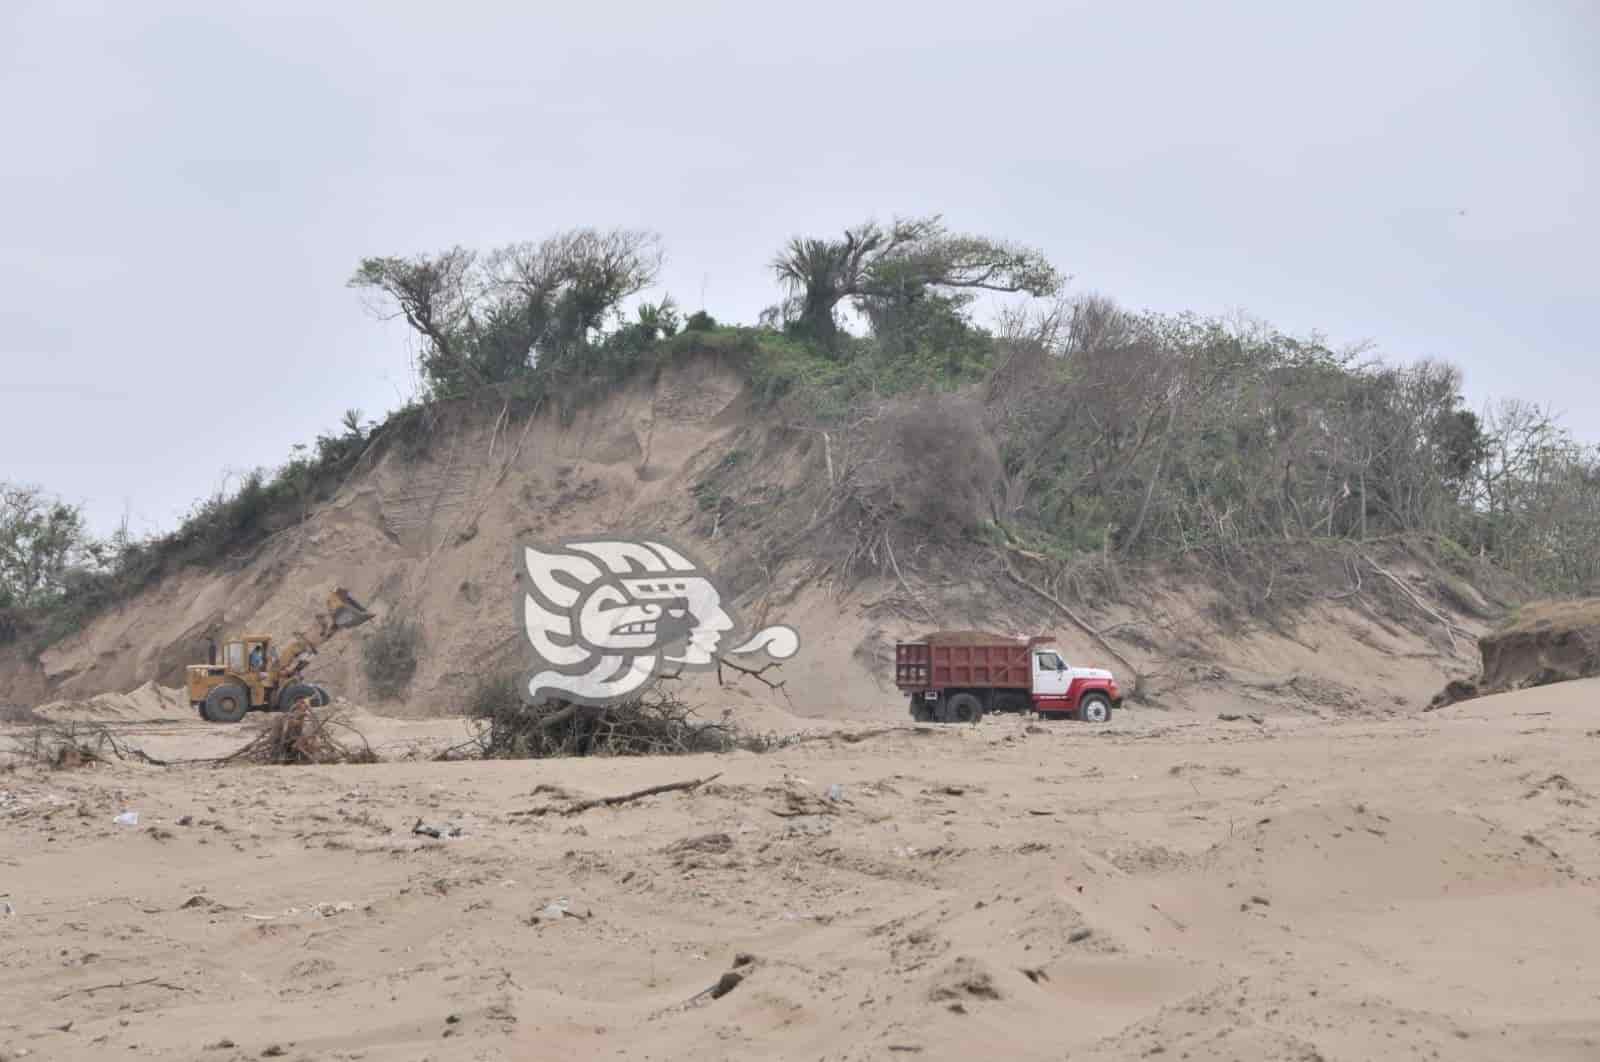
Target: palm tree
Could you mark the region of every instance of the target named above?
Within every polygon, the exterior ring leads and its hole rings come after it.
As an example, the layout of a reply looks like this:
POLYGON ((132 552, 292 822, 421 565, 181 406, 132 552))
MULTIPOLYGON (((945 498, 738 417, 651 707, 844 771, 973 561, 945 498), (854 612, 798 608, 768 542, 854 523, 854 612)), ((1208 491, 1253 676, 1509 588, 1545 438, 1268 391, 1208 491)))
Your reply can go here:
POLYGON ((984 238, 950 234, 937 214, 923 218, 897 220, 887 229, 872 221, 846 230, 842 239, 792 238, 771 264, 798 309, 798 329, 834 350, 839 329, 834 310, 846 298, 913 301, 928 287, 1050 294, 1060 288, 1061 278, 1039 252, 984 238))
POLYGON ((860 291, 866 268, 867 256, 881 247, 885 237, 876 224, 870 223, 847 231, 842 240, 793 237, 772 264, 778 277, 799 305, 799 327, 808 335, 831 349, 839 332, 834 310, 840 301, 860 291))

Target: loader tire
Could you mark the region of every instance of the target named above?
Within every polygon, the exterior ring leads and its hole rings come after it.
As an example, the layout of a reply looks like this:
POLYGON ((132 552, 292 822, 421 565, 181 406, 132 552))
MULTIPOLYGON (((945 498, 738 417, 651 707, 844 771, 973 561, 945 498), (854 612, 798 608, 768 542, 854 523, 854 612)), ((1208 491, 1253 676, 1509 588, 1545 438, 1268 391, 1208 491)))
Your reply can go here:
POLYGON ((317 694, 317 698, 313 706, 316 707, 325 707, 332 703, 332 697, 328 690, 319 684, 312 684, 317 694))
POLYGON ((958 693, 942 701, 939 707, 939 721, 946 723, 977 723, 983 716, 982 702, 975 695, 968 693, 958 693))
POLYGON ((311 684, 301 683, 295 683, 285 687, 279 694, 277 701, 277 710, 284 711, 292 709, 300 699, 305 699, 313 707, 320 706, 320 693, 319 688, 311 684))
POLYGON ((208 721, 216 723, 236 723, 243 719, 250 707, 248 694, 244 687, 230 683, 218 686, 209 691, 202 707, 202 715, 208 721))
POLYGON ((1112 707, 1110 701, 1103 693, 1088 693, 1083 697, 1078 710, 1078 717, 1081 721, 1099 724, 1109 723, 1112 715, 1112 707))

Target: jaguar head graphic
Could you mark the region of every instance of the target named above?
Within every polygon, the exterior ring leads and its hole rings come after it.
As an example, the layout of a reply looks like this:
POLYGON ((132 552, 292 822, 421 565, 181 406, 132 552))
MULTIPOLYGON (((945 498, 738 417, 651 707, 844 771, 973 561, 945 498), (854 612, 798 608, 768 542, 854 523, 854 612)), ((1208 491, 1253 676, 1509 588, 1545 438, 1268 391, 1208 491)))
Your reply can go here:
POLYGON ((736 625, 725 607, 722 594, 706 572, 677 549, 658 540, 572 539, 552 548, 521 547, 521 623, 537 659, 525 693, 533 701, 555 697, 585 703, 608 703, 634 694, 660 673, 715 667, 717 655, 765 651, 776 659, 786 659, 798 650, 798 635, 791 627, 769 627, 738 645, 723 650, 722 640, 736 625))

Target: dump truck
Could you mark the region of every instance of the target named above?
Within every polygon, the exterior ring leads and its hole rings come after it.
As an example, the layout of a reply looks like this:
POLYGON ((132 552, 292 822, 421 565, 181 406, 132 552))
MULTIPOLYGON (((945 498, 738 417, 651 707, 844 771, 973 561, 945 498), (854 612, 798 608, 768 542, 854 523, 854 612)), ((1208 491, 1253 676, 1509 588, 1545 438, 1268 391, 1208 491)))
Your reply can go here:
POLYGON ((375 617, 342 587, 331 590, 321 611, 315 614, 316 632, 298 631, 283 645, 267 634, 243 634, 218 646, 214 639, 209 639, 207 664, 191 664, 185 669, 189 702, 207 722, 237 723, 252 709, 287 710, 304 700, 314 707, 326 706, 332 698, 324 687, 304 680, 301 673, 320 647, 338 632, 364 623, 375 617))
POLYGON ((976 722, 985 714, 998 711, 1027 711, 1045 715, 1105 724, 1123 701, 1120 687, 1110 670, 1069 666, 1066 656, 1049 637, 1011 638, 981 632, 959 631, 934 633, 919 641, 897 643, 895 650, 896 686, 908 696, 911 717, 918 722, 976 722))

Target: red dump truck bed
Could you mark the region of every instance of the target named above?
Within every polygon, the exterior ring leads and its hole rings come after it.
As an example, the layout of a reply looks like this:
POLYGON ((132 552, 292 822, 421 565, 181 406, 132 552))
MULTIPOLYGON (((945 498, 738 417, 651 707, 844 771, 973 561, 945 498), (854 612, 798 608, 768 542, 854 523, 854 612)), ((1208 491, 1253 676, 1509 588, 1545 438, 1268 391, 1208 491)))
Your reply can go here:
POLYGON ((932 635, 920 642, 896 644, 896 685, 906 691, 952 688, 982 687, 1028 691, 1031 685, 1030 646, 1046 639, 1027 641, 977 633, 954 632, 932 635))

